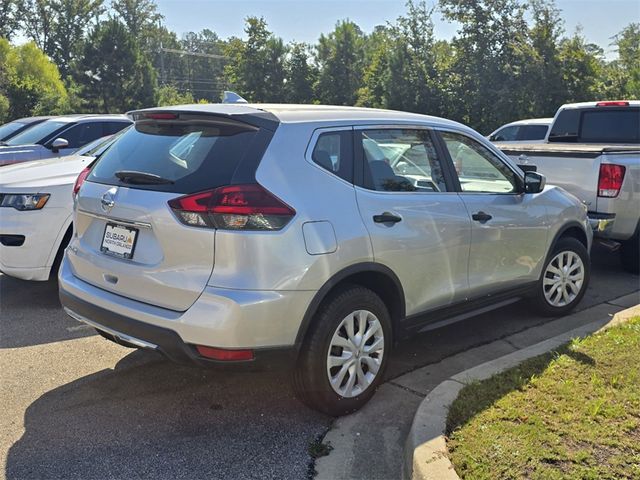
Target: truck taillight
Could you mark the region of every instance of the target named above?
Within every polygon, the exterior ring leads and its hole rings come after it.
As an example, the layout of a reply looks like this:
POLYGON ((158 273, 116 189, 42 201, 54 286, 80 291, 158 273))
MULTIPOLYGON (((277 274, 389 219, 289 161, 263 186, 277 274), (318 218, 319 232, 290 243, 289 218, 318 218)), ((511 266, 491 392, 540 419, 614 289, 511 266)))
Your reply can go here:
POLYGON ((75 198, 82 185, 86 178, 89 174, 91 170, 91 166, 89 166, 84 169, 81 172, 77 178, 74 185, 73 190, 72 196, 75 198))
POLYGON ((170 200, 168 204, 180 221, 186 225, 207 228, 215 228, 229 230, 281 230, 295 214, 294 210, 261 186, 257 184, 245 184, 220 187, 212 190, 184 196, 170 200))
POLYGON ((610 164, 601 164, 600 168, 598 186, 598 196, 612 198, 617 197, 621 189, 625 173, 625 167, 620 165, 610 164))

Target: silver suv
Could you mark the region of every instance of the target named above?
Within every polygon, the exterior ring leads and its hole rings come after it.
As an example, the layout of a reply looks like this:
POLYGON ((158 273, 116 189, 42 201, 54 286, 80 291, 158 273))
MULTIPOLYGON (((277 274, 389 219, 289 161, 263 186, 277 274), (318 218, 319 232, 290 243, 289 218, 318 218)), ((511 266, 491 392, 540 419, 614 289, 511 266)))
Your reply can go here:
POLYGON ((173 360, 202 364, 273 361, 282 354, 295 366, 294 383, 302 401, 334 416, 358 409, 370 398, 381 381, 393 343, 449 316, 528 296, 546 315, 561 315, 572 309, 584 294, 589 278, 591 235, 584 205, 562 189, 544 186, 544 176, 522 171, 478 133, 455 122, 415 114, 371 109, 298 105, 241 105, 218 104, 149 109, 130 113, 135 123, 79 179, 75 190, 75 230, 59 273, 60 299, 69 315, 94 327, 105 337, 120 344, 157 350, 173 360))

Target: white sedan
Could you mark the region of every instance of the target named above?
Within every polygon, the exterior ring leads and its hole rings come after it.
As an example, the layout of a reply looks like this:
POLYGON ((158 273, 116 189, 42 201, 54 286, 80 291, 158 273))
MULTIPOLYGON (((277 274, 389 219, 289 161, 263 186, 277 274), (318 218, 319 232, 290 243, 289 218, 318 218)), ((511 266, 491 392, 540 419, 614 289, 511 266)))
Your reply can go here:
POLYGON ((81 149, 75 154, 62 159, 56 158, 34 161, 2 167, 0 178, 0 271, 7 275, 27 280, 45 281, 49 279, 51 273, 55 274, 58 266, 72 233, 73 188, 78 176, 94 159, 108 148, 114 140, 114 136, 97 140, 81 149))

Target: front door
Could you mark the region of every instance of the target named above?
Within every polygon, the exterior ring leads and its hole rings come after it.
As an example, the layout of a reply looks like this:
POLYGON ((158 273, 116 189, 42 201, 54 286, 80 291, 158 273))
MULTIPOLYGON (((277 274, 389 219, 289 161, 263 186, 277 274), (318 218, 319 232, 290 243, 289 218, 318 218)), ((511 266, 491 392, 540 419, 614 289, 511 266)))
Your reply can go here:
POLYGON ((443 131, 440 134, 453 163, 459 181, 460 197, 466 206, 471 223, 471 245, 469 261, 469 275, 470 297, 475 297, 519 286, 538 279, 545 257, 549 224, 541 194, 523 194, 520 177, 504 160, 474 139, 463 134, 443 131))

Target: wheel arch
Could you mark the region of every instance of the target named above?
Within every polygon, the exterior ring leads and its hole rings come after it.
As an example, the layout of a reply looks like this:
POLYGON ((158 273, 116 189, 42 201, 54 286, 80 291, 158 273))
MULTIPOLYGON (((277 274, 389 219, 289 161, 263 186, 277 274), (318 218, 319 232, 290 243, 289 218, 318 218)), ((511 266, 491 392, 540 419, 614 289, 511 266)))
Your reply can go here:
POLYGON ((331 277, 318 291, 313 298, 306 311, 296 337, 295 344, 297 350, 299 351, 306 337, 315 315, 323 301, 331 294, 346 285, 358 285, 368 288, 378 295, 388 308, 392 321, 393 330, 392 335, 396 338, 400 322, 405 316, 406 309, 404 292, 400 280, 390 268, 376 262, 365 262, 352 265, 343 269, 331 277))
POLYGON ((549 252, 551 252, 557 243, 560 238, 568 237, 575 238, 583 244, 588 251, 589 249, 589 243, 587 234, 584 229, 584 228, 579 222, 575 221, 571 221, 561 227, 556 234, 552 242, 550 243, 549 252))

